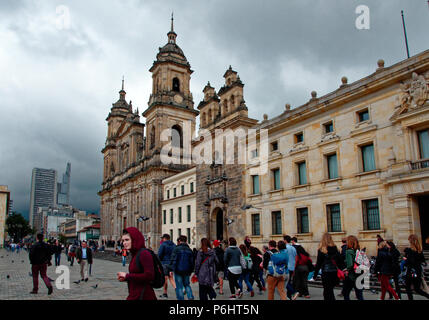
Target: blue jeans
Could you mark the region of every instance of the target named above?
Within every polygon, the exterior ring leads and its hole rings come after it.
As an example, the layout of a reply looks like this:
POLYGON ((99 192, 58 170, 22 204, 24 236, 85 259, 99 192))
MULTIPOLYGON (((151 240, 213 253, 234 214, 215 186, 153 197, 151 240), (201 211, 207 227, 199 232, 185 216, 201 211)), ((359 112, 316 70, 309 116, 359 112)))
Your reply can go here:
POLYGON ((55 266, 59 266, 60 264, 61 253, 57 254, 55 254, 55 266))
POLYGON ((126 264, 126 256, 122 256, 122 265, 125 266, 126 264))
POLYGON ((190 276, 188 275, 180 275, 174 272, 174 276, 176 285, 176 290, 175 288, 177 300, 184 300, 183 288, 184 289, 185 288, 188 299, 189 300, 194 300, 194 298, 191 287, 190 286, 190 276))
POLYGON ((259 273, 259 278, 263 287, 265 288, 266 286, 264 278, 264 274, 263 270, 260 270, 259 273))
POLYGON ((239 286, 241 290, 242 291, 243 291, 243 287, 242 285, 243 279, 246 284, 247 287, 250 292, 253 291, 253 288, 250 282, 250 274, 249 270, 243 270, 242 274, 240 275, 239 282, 239 286))

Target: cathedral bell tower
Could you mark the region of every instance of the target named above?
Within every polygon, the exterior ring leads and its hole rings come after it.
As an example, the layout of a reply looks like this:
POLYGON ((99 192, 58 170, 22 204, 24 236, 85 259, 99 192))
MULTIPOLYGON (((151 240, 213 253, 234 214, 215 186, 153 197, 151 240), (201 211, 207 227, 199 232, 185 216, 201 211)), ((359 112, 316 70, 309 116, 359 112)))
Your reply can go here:
POLYGON ((195 118, 200 112, 194 109, 194 104, 192 95, 190 91, 190 79, 193 71, 182 50, 176 43, 177 35, 174 30, 174 21, 172 15, 171 24, 171 29, 167 34, 168 38, 168 42, 164 47, 160 48, 152 67, 148 70, 152 73, 153 84, 152 85, 152 93, 149 98, 148 107, 142 114, 146 119, 147 136, 146 153, 149 157, 160 152, 163 145, 169 142, 162 142, 160 138, 164 129, 172 129, 172 136, 177 135, 180 139, 180 146, 183 146, 184 127, 185 123, 189 121, 191 134, 192 138, 195 131, 195 118))

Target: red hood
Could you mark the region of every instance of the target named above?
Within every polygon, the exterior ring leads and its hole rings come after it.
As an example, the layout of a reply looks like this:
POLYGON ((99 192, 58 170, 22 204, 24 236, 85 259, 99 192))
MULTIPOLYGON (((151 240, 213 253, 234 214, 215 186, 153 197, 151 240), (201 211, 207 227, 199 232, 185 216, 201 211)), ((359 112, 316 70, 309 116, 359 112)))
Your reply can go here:
POLYGON ((130 250, 133 256, 134 255, 142 248, 145 248, 145 242, 144 237, 140 231, 136 228, 134 227, 130 227, 125 229, 130 235, 132 243, 131 250, 130 250))

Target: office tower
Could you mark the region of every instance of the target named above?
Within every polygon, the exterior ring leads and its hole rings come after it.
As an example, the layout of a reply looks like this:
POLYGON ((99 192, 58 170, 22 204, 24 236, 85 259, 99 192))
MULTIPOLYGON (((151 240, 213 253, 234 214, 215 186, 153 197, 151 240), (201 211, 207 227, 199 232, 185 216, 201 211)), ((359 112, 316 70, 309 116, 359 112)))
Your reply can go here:
POLYGON ((71 164, 67 162, 67 166, 66 171, 63 175, 62 179, 62 183, 57 183, 57 204, 60 205, 70 205, 70 190, 71 170, 71 164))
POLYGON ((57 186, 57 174, 56 170, 52 169, 48 169, 34 168, 32 172, 31 192, 29 216, 30 224, 32 226, 39 230, 41 223, 41 218, 37 216, 38 211, 37 207, 46 207, 50 206, 52 207, 56 206, 57 186))

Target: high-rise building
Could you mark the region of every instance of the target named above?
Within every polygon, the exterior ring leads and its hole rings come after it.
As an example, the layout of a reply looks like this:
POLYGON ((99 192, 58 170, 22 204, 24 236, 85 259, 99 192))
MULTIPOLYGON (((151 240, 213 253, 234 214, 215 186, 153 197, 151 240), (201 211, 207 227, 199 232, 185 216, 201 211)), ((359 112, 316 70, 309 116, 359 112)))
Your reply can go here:
POLYGON ((52 207, 56 206, 57 188, 57 174, 56 170, 52 169, 48 169, 34 168, 32 172, 31 192, 30 203, 29 218, 31 226, 40 225, 40 218, 37 217, 38 207, 52 207))
POLYGON ((4 247, 4 242, 5 234, 4 236, 5 228, 5 223, 7 218, 9 205, 10 205, 10 190, 8 190, 8 186, 6 186, 0 185, 0 247, 4 247))
POLYGON ((66 206, 70 205, 70 190, 71 170, 71 164, 67 162, 67 166, 66 171, 63 175, 61 183, 57 183, 57 204, 66 206))

